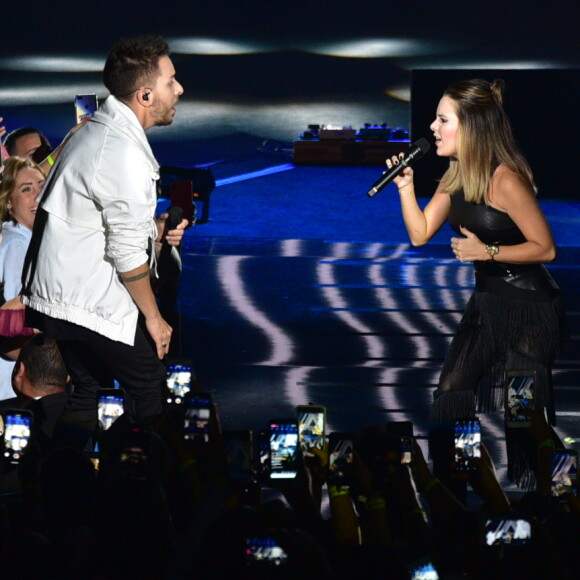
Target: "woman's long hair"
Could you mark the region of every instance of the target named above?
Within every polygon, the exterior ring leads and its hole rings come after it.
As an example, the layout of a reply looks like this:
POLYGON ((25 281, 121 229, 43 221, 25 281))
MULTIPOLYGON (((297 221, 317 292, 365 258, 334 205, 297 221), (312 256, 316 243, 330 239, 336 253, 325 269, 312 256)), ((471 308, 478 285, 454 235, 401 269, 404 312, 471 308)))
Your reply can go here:
POLYGON ((478 203, 488 203, 490 183, 493 172, 498 165, 504 165, 519 175, 530 188, 535 190, 532 172, 527 162, 515 143, 509 119, 502 106, 504 85, 504 80, 487 81, 480 79, 473 79, 452 84, 444 92, 454 103, 459 122, 457 149, 457 158, 451 160, 449 170, 441 183, 445 191, 452 194, 463 189, 466 201, 478 203))
POLYGON ((40 166, 31 159, 18 157, 9 157, 4 163, 3 179, 0 183, 0 221, 4 222, 12 219, 8 206, 9 199, 14 190, 17 177, 20 171, 25 168, 37 169, 43 176, 44 174, 40 166))

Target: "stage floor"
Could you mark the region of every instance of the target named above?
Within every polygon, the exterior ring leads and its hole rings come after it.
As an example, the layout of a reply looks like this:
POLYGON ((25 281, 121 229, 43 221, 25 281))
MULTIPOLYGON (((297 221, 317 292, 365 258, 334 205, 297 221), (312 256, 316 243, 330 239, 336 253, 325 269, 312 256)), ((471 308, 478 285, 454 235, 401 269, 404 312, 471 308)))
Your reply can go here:
MULTIPOLYGON (((397 222, 375 241, 341 240, 337 230, 333 239, 252 237, 250 224, 245 235, 229 236, 227 224, 235 222, 235 203, 227 219, 216 206, 215 220, 188 230, 183 246, 183 271, 180 285, 181 355, 192 360, 198 378, 217 403, 223 429, 251 428, 256 432, 265 427, 269 418, 293 415, 295 405, 311 402, 327 407, 328 431, 348 431, 392 420, 411 420, 423 446, 427 427, 427 417, 442 360, 473 285, 472 265, 457 262, 450 252, 446 230, 437 235, 439 241, 420 248, 412 248, 397 222)), ((562 243, 557 261, 549 267, 564 292, 572 342, 553 369, 559 434, 573 447, 579 450, 580 376, 580 294, 578 290, 580 247, 562 243)), ((503 414, 482 415, 483 437, 494 458, 506 489, 503 414)), ((555 237, 562 239, 570 217, 570 202, 551 201, 545 205, 548 218, 555 227, 555 237)), ((246 187, 271 191, 274 180, 291 179, 292 171, 257 178, 246 187)), ((238 218, 242 218, 235 184, 217 187, 212 204, 231 197, 238 200, 238 218)), ((332 168, 312 167, 310 177, 313 183, 322 183, 332 168)), ((392 195, 380 211, 395 217, 397 200, 392 195)), ((361 168, 352 168, 351 180, 368 180, 361 168)), ((336 170, 342 182, 349 174, 344 167, 336 170)), ((268 202, 253 212, 268 212, 268 202)), ((256 230, 264 231, 264 224, 255 223, 256 230)), ((357 221, 351 219, 351 230, 356 230, 357 221)))

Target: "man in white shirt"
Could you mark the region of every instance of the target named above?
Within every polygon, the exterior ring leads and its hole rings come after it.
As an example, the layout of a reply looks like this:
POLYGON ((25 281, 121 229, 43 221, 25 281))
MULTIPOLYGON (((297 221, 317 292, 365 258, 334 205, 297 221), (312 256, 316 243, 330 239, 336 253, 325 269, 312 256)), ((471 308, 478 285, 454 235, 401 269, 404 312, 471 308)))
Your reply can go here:
MULTIPOLYGON (((167 43, 161 37, 142 37, 121 41, 112 48, 104 68, 104 83, 111 94, 91 119, 72 136, 55 163, 44 189, 23 276, 23 302, 27 305, 30 323, 56 339, 72 379, 74 390, 69 400, 67 420, 91 433, 96 426, 97 388, 109 386, 115 378, 134 401, 135 418, 141 420, 160 412, 166 370, 161 361, 168 351, 172 330, 160 314, 150 281, 150 268, 155 269, 154 243, 162 239, 164 220, 155 220, 156 190, 159 168, 145 134, 146 129, 172 123, 176 106, 183 89, 176 78, 167 43)), ((179 245, 186 220, 165 237, 171 245, 179 245)))

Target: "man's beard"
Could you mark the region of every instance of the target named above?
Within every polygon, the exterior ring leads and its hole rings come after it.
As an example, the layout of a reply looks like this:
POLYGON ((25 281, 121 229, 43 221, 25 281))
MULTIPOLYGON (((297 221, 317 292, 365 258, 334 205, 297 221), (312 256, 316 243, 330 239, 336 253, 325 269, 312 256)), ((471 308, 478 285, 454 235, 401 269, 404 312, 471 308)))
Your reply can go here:
POLYGON ((155 126, 167 126, 172 124, 174 115, 173 114, 173 106, 165 108, 165 106, 161 103, 154 108, 153 114, 154 119, 155 123, 155 126))

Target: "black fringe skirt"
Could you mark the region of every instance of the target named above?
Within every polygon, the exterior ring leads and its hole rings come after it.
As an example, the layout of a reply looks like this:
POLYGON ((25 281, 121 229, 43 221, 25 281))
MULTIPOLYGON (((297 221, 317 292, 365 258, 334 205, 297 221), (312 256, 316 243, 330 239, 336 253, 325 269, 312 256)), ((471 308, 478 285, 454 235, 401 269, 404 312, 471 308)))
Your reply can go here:
MULTIPOLYGON (((453 376, 451 383, 445 389, 440 382, 430 416, 432 427, 445 424, 455 418, 472 416, 477 412, 492 412, 504 408, 506 376, 509 370, 535 370, 535 402, 545 407, 551 425, 555 424, 555 415, 551 374, 551 367, 563 344, 565 337, 564 311, 559 292, 547 293, 510 287, 506 282, 503 293, 476 290, 468 302, 457 332, 451 344, 442 369, 441 381, 453 376)), ((525 452, 522 434, 507 433, 508 473, 513 481, 527 488, 534 479, 533 472, 536 451, 525 452)))

